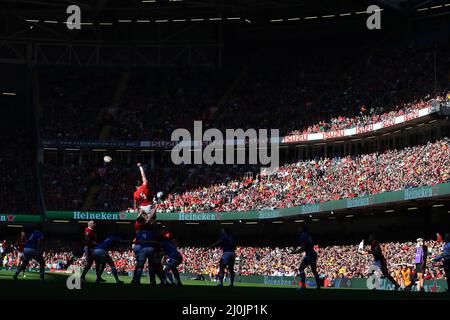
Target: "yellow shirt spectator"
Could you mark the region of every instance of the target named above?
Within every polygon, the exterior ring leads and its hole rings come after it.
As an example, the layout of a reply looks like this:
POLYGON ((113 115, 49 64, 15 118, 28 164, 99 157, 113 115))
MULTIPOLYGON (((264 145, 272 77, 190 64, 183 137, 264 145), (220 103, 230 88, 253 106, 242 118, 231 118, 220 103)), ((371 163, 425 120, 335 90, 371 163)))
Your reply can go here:
POLYGON ((405 268, 407 269, 402 269, 401 273, 405 286, 410 286, 412 284, 411 277, 411 269, 409 268, 405 268))

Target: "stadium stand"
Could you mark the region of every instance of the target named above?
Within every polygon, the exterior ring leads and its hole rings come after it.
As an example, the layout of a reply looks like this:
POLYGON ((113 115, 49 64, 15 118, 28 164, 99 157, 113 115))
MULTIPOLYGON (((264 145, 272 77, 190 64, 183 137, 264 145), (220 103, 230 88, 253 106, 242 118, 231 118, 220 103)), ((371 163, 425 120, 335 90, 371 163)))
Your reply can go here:
MULTIPOLYGON (((250 178, 243 175, 245 169, 228 168, 221 171, 213 170, 188 170, 168 171, 153 178, 156 183, 152 188, 154 193, 171 189, 167 186, 173 184, 169 177, 178 177, 177 186, 188 189, 181 192, 166 193, 159 205, 159 212, 240 211, 273 208, 282 208, 306 204, 336 200, 447 182, 450 180, 450 141, 446 138, 436 142, 397 150, 388 150, 382 153, 373 153, 352 157, 315 159, 286 164, 280 167, 277 172, 271 175, 258 174, 250 178), (189 189, 193 184, 199 187, 189 189)), ((95 204, 87 210, 118 211, 127 209, 131 204, 132 191, 136 183, 136 176, 131 165, 124 167, 113 166, 109 167, 72 165, 66 168, 48 166, 44 168, 47 208, 51 210, 63 209, 64 204, 60 204, 58 199, 68 199, 67 209, 80 207, 80 195, 84 193, 88 185, 87 178, 96 179, 101 188, 95 204), (63 189, 68 175, 73 184, 70 188, 63 189)))
POLYGON ((0 142, 0 213, 17 214, 24 213, 31 214, 35 214, 39 211, 37 199, 37 187, 35 173, 35 161, 33 156, 31 135, 27 129, 21 128, 12 133, 4 133, 0 142))

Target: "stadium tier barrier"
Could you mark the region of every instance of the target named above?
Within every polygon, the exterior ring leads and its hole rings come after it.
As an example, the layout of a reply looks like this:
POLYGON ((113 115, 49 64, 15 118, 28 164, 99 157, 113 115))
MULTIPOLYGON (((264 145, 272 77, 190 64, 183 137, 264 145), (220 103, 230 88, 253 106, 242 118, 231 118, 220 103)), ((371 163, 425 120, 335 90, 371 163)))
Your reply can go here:
MULTIPOLYGON (((236 275, 236 281, 237 283, 272 285, 297 287, 301 284, 298 277, 290 276, 268 276, 248 275, 244 276, 236 275)), ((373 289, 368 283, 372 281, 367 278, 350 278, 344 277, 333 280, 335 282, 331 284, 329 280, 325 281, 324 286, 327 287, 343 289, 373 289)), ((445 292, 447 289, 447 284, 445 279, 435 279, 433 280, 425 280, 424 285, 425 292, 445 292)), ((200 280, 199 275, 195 274, 187 274, 185 273, 180 275, 183 280, 213 281, 209 275, 205 274, 203 275, 203 280, 200 280)), ((388 280, 384 278, 381 278, 379 284, 378 290, 394 291, 394 285, 388 280)), ((46 272, 71 274, 74 271, 64 270, 64 271, 46 268, 46 272)), ((315 287, 315 282, 313 277, 306 277, 306 286, 315 287)), ((39 273, 39 270, 30 268, 27 272, 39 273)), ((10 268, 0 267, 0 271, 5 270, 11 271, 14 269, 10 268)), ((416 291, 416 286, 412 285, 411 291, 416 291)), ((88 272, 94 275, 95 271, 91 271, 88 272)), ((132 274, 127 275, 131 278, 132 274)), ((145 272, 142 276, 146 276, 145 272)), ((225 278, 225 285, 227 281, 225 278)))
MULTIPOLYGON (((269 140, 270 143, 287 144, 312 141, 316 142, 320 140, 330 140, 355 136, 361 134, 368 134, 391 127, 403 124, 407 122, 427 116, 440 111, 440 103, 430 103, 427 107, 420 109, 413 110, 405 114, 382 121, 364 126, 332 131, 313 133, 294 134, 280 137, 274 137, 269 140)), ((88 140, 43 139, 42 143, 44 147, 76 147, 129 148, 172 148, 179 142, 171 141, 110 141, 88 140)), ((226 145, 242 145, 248 142, 233 139, 224 141, 226 145)), ((193 141, 184 141, 185 145, 198 145, 193 141)))
MULTIPOLYGON (((316 213, 376 205, 436 197, 450 194, 450 183, 443 183, 430 186, 426 186, 381 193, 377 194, 326 202, 279 209, 270 209, 255 211, 213 212, 183 213, 184 212, 170 213, 162 213, 158 214, 158 220, 163 221, 212 221, 235 220, 260 220, 292 217, 316 213)), ((91 220, 120 221, 135 220, 138 212, 101 212, 79 211, 45 211, 45 219, 50 220, 60 219, 79 220, 91 220)), ((38 215, 17 214, 0 213, 0 223, 18 223, 22 222, 37 223, 42 222, 42 216, 38 215)))
MULTIPOLYGON (((429 198, 450 194, 450 183, 443 183, 432 186, 418 187, 366 196, 312 204, 280 209, 270 209, 255 211, 217 212, 209 212, 187 213, 180 212, 174 213, 159 213, 157 219, 163 221, 211 221, 234 220, 256 220, 271 219, 293 217, 301 215, 361 207, 412 200, 418 199, 429 198)), ((77 211, 46 211, 45 215, 46 219, 99 220, 135 220, 138 212, 99 212, 77 211)))

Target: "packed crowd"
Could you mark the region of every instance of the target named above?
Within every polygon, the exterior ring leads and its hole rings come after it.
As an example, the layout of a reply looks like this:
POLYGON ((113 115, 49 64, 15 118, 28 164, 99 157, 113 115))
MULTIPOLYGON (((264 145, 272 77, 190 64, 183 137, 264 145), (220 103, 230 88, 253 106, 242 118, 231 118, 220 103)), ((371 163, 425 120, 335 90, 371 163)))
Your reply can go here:
POLYGON ((118 210, 128 207, 126 206, 133 202, 133 198, 134 186, 138 185, 137 180, 137 176, 133 167, 120 168, 115 166, 104 168, 100 168, 97 170, 98 176, 97 185, 100 187, 91 206, 92 210, 103 211, 109 211, 118 210))
MULTIPOLYGON (((179 192, 196 187, 217 183, 226 182, 244 176, 252 166, 237 166, 233 167, 221 166, 207 168, 200 166, 188 166, 183 168, 171 168, 150 174, 150 184, 153 191, 153 201, 159 204, 163 205, 165 197, 175 192, 179 192)), ((100 177, 99 182, 100 189, 91 210, 109 211, 114 210, 121 210, 129 208, 133 201, 132 197, 135 187, 138 183, 135 166, 125 168, 113 167, 103 170, 104 174, 100 177)))
MULTIPOLYGON (((157 69, 123 71, 112 69, 85 70, 77 69, 70 73, 49 69, 41 70, 42 101, 43 113, 40 125, 42 137, 68 139, 98 138, 103 131, 104 138, 121 140, 150 139, 170 140, 172 129, 183 127, 190 129, 194 120, 204 120, 204 129, 211 127, 222 129, 232 127, 251 128, 281 128, 283 134, 313 133, 361 126, 391 118, 429 105, 432 99, 444 99, 439 94, 448 92, 449 45, 441 44, 435 47, 426 45, 403 48, 363 48, 364 52, 343 50, 332 57, 312 51, 279 56, 280 52, 265 51, 254 62, 218 107, 218 102, 231 82, 229 73, 206 68, 161 70, 157 69), (435 87, 433 64, 435 52, 438 65, 435 87), (123 94, 118 96, 119 84, 123 84, 123 94), (111 130, 102 131, 103 125, 111 125, 111 130)), ((160 202, 160 212, 227 211, 277 208, 365 195, 448 181, 448 141, 418 147, 337 159, 319 159, 283 165, 274 176, 244 175, 247 171, 255 173, 255 168, 245 171, 241 168, 174 167, 151 173, 151 182, 155 198, 160 202), (163 197, 156 197, 158 191, 162 191, 163 197)), ((136 175, 130 167, 113 166, 102 168, 85 161, 62 166, 46 162, 43 169, 43 187, 46 206, 49 210, 81 209, 101 211, 122 210, 131 205, 132 191, 137 182, 136 175), (97 186, 92 201, 85 201, 92 186, 97 186)))
POLYGON ((441 44, 435 47, 431 45, 412 46, 400 48, 377 48, 343 49, 331 56, 327 53, 322 54, 320 49, 305 50, 300 53, 277 49, 275 53, 269 51, 262 53, 246 71, 229 68, 225 71, 197 68, 185 69, 181 68, 163 69, 132 70, 124 85, 123 95, 117 94, 118 83, 123 72, 112 70, 74 70, 69 74, 44 70, 41 78, 43 115, 41 125, 42 136, 47 138, 98 139, 103 124, 110 124, 112 129, 103 138, 115 140, 155 140, 170 141, 171 134, 176 127, 192 130, 193 120, 202 120, 205 129, 211 127, 223 130, 227 128, 276 128, 283 135, 307 132, 312 133, 362 126, 409 112, 428 105, 433 98, 446 95, 448 91, 449 44, 441 44), (436 88, 433 65, 436 52, 436 88))
POLYGON ((159 206, 159 212, 240 211, 280 208, 358 197, 426 185, 433 185, 450 181, 450 140, 446 138, 439 141, 420 146, 410 147, 400 150, 389 150, 381 154, 377 153, 361 155, 354 157, 349 156, 342 158, 325 158, 288 164, 281 167, 274 173, 270 175, 259 174, 253 179, 243 178, 192 190, 181 193, 170 194, 159 206))
MULTIPOLYGON (((290 254, 294 247, 237 247, 235 269, 238 275, 296 276, 302 255, 298 254, 290 254)), ((340 278, 359 278, 368 276, 368 270, 373 261, 372 256, 359 253, 359 244, 354 245, 324 246, 315 245, 315 249, 318 253, 318 271, 321 277, 331 281, 340 278)), ((222 252, 218 248, 206 250, 202 247, 182 247, 178 249, 183 257, 183 262, 178 269, 182 272, 193 274, 200 274, 209 275, 212 280, 218 274, 218 265, 222 252)), ((400 267, 406 265, 411 268, 414 264, 414 259, 416 251, 416 242, 387 242, 382 245, 383 252, 388 262, 389 268, 393 274, 400 267)), ((66 270, 69 262, 73 256, 72 252, 62 248, 58 250, 47 250, 44 255, 47 268, 56 271, 66 270)), ((439 264, 431 262, 431 258, 441 253, 443 245, 442 241, 431 240, 426 242, 429 257, 425 274, 427 279, 440 279, 444 277, 442 269, 439 264)), ((121 274, 129 274, 133 272, 136 260, 133 251, 128 248, 110 252, 112 257, 116 264, 117 268, 121 274)), ((5 255, 3 262, 4 266, 12 268, 16 265, 16 255, 14 251, 5 255)), ((74 261, 73 266, 82 268, 85 262, 83 258, 79 258, 74 261)), ((39 267, 34 261, 29 264, 30 269, 39 267)), ((312 276, 308 268, 308 276, 312 276)))
MULTIPOLYGON (((385 192, 441 183, 450 182, 450 140, 445 138, 436 142, 402 149, 340 158, 324 158, 285 164, 272 174, 258 173, 255 166, 227 166, 207 167, 194 165, 170 168, 148 172, 152 195, 157 203, 159 213, 177 212, 232 211, 241 211, 280 208, 358 197, 385 192)), ((131 207, 133 203, 132 195, 140 177, 135 165, 130 163, 106 165, 84 164, 68 164, 64 166, 48 163, 44 166, 43 183, 47 210, 78 210, 86 203, 85 210, 100 211, 121 211, 131 207), (91 186, 97 186, 91 204, 84 201, 91 186)))
MULTIPOLYGON (((297 275, 302 256, 298 254, 290 254, 294 247, 238 247, 236 252, 237 260, 235 269, 238 274, 247 275, 292 276, 297 275)), ((342 277, 353 278, 368 277, 368 267, 374 262, 372 256, 359 253, 357 245, 346 245, 344 246, 316 246, 315 248, 318 253, 318 271, 321 276, 330 280, 342 277)), ((221 256, 220 249, 209 250, 205 252, 203 248, 193 247, 181 248, 185 259, 183 264, 185 272, 199 274, 209 274, 214 275, 217 271, 217 262, 221 256)), ((383 244, 383 252, 392 269, 405 264, 409 266, 413 264, 416 250, 415 242, 405 242, 401 243, 389 242, 383 244)), ((443 278, 442 269, 429 261, 427 273, 431 278, 443 278)), ((427 243, 430 256, 434 256, 441 252, 443 242, 429 241, 427 243)))
POLYGON ((38 212, 37 192, 35 174, 35 169, 31 135, 26 128, 19 128, 14 131, 3 133, 0 142, 0 213, 9 214, 34 214, 38 212))
POLYGON ((116 70, 104 69, 80 69, 76 68, 69 72, 65 69, 43 69, 40 74, 41 104, 43 110, 40 125, 41 137, 45 139, 98 139, 103 124, 111 124, 110 116, 108 108, 112 102, 114 92, 119 81, 120 71, 116 70))
POLYGON ((434 96, 433 98, 429 95, 422 99, 406 104, 401 107, 385 113, 382 112, 383 108, 377 108, 379 109, 372 108, 368 111, 365 106, 361 107, 360 114, 357 116, 352 117, 340 116, 332 118, 328 121, 321 121, 302 130, 294 130, 289 133, 289 135, 295 135, 309 133, 315 133, 333 131, 358 127, 362 127, 395 118, 399 116, 407 114, 417 110, 423 109, 432 106, 433 102, 443 102, 447 98, 443 96, 434 96))

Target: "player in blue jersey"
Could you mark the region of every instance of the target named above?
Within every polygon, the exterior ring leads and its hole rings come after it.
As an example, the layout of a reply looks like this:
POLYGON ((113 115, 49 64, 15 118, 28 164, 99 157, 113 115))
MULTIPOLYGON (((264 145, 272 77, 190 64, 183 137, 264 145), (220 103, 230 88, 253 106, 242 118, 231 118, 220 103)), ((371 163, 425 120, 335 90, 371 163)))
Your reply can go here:
POLYGON ((118 245, 121 241, 120 237, 113 235, 111 235, 102 242, 95 247, 93 254, 93 259, 96 263, 96 272, 97 276, 96 283, 102 282, 101 276, 107 264, 111 267, 111 271, 116 281, 116 283, 120 284, 124 283, 118 277, 117 270, 114 262, 108 252, 109 251, 118 245))
POLYGON ((204 250, 212 249, 217 246, 221 247, 223 251, 222 256, 219 263, 219 287, 223 287, 223 282, 225 273, 225 269, 229 269, 228 270, 230 277, 230 287, 234 286, 235 273, 234 270, 235 257, 236 257, 235 253, 236 247, 235 240, 233 236, 229 230, 222 228, 219 240, 204 250))
POLYGON ((314 244, 308 232, 307 225, 300 226, 299 245, 300 246, 298 249, 291 252, 292 254, 305 253, 301 261, 299 269, 299 273, 301 281, 301 286, 298 290, 306 289, 306 280, 305 269, 310 266, 316 282, 317 289, 320 289, 321 285, 321 281, 319 275, 317 271, 317 254, 314 248, 314 244))
POLYGON ((168 284, 172 285, 176 285, 173 275, 173 274, 169 269, 165 269, 165 267, 167 264, 169 260, 169 257, 165 255, 162 257, 162 261, 161 263, 163 267, 163 271, 164 270, 166 271, 164 272, 168 282, 168 284))
POLYGON ((161 237, 160 233, 155 230, 157 228, 153 225, 145 229, 138 232, 136 236, 136 243, 140 244, 140 249, 137 261, 136 276, 131 283, 139 285, 142 275, 144 267, 146 262, 148 262, 148 269, 150 270, 154 269, 160 279, 162 285, 167 284, 167 280, 161 269, 156 267, 155 264, 158 252, 160 249, 160 243, 161 237))
POLYGON ((172 273, 175 278, 175 283, 178 287, 182 285, 179 272, 177 268, 183 261, 182 255, 180 253, 177 249, 175 242, 171 233, 169 232, 163 232, 162 234, 163 236, 161 240, 161 245, 164 255, 168 257, 164 265, 163 272, 170 278, 172 273))
POLYGON ((25 270, 28 265, 30 260, 34 259, 39 263, 40 267, 40 279, 44 281, 45 266, 45 262, 43 257, 44 243, 44 234, 39 230, 34 230, 28 238, 26 243, 24 246, 23 259, 21 264, 13 276, 14 280, 18 280, 18 275, 25 270))
POLYGON ((374 261, 374 265, 380 270, 384 277, 394 284, 394 290, 397 291, 399 290, 400 286, 397 282, 392 276, 388 270, 388 266, 387 261, 383 254, 381 244, 376 238, 375 235, 371 234, 368 239, 370 244, 370 249, 367 251, 362 251, 359 253, 365 254, 369 254, 373 255, 374 261))

